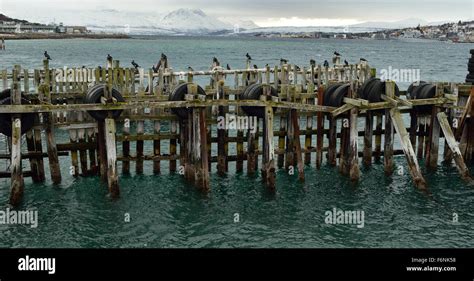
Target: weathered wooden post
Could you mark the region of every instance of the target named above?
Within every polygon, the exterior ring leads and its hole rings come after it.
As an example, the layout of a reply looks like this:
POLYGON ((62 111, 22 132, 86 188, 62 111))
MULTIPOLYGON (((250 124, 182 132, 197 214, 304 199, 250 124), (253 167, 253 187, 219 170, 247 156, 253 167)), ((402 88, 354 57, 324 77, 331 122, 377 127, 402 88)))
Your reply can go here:
MULTIPOLYGON (((11 177, 10 200, 10 204, 15 206, 19 204, 22 199, 24 190, 24 182, 22 170, 21 153, 21 114, 13 114, 11 121, 12 126, 11 149, 11 177)), ((19 76, 18 69, 15 67, 13 70, 12 81, 13 79, 13 89, 11 92, 11 98, 12 104, 17 105, 21 105, 21 91, 19 83, 19 76)))
MULTIPOLYGON (((385 124, 384 147, 384 170, 386 175, 391 175, 393 172, 393 125, 392 120, 390 117, 390 109, 385 109, 385 124)), ((395 96, 395 82, 387 80, 385 83, 386 89, 386 96, 393 99, 395 96)))
POLYGON ((112 118, 105 118, 105 135, 107 154, 107 169, 108 189, 110 194, 112 198, 118 198, 120 194, 117 171, 117 167, 116 163, 117 159, 116 150, 116 136, 115 138, 116 129, 115 120, 112 118))
POLYGON ((463 158, 457 142, 451 128, 448 118, 444 112, 440 112, 436 115, 444 135, 447 144, 449 148, 452 152, 452 156, 455 160, 456 166, 463 179, 472 180, 469 170, 466 165, 463 158))
MULTIPOLYGON (((320 169, 322 162, 323 149, 324 131, 324 124, 325 116, 322 112, 318 112, 317 115, 317 128, 316 161, 316 165, 317 169, 320 169)), ((318 105, 323 105, 324 101, 324 95, 325 89, 322 84, 321 79, 321 67, 322 66, 318 65, 318 79, 317 83, 318 91, 318 105)), ((311 76, 314 77, 313 70, 311 76)))
MULTIPOLYGON (((47 148, 49 163, 51 178, 54 184, 59 184, 61 181, 61 175, 57 149, 56 142, 54 136, 54 123, 52 113, 44 113, 44 120, 47 145, 47 148)), ((46 102, 51 103, 50 85, 50 81, 51 75, 49 68, 49 62, 47 59, 43 61, 44 69, 44 82, 42 86, 42 93, 39 94, 42 95, 46 102)))
MULTIPOLYGON (((263 140, 263 158, 262 173, 262 177, 267 188, 271 190, 275 190, 276 185, 275 158, 274 152, 273 133, 273 108, 267 105, 265 108, 265 112, 263 126, 263 131, 264 135, 263 140)), ((271 98, 270 95, 262 95, 261 98, 266 101, 266 100, 271 98)))
MULTIPOLYGON (((350 118, 349 123, 350 127, 349 132, 349 174, 351 181, 355 182, 359 180, 360 174, 358 159, 358 122, 357 124, 358 119, 359 107, 353 107, 350 111, 350 118)), ((354 88, 354 84, 352 80, 352 73, 353 69, 351 65, 350 82, 350 87, 349 89, 350 93, 350 97, 355 98, 356 96, 356 92, 354 88)))
MULTIPOLYGON (((430 130, 428 151, 427 155, 426 164, 428 168, 435 169, 437 166, 439 150, 440 126, 437 116, 440 111, 439 107, 434 105, 432 109, 431 122, 430 130)), ((442 97, 443 93, 443 87, 441 83, 437 83, 436 88, 436 97, 442 97)))

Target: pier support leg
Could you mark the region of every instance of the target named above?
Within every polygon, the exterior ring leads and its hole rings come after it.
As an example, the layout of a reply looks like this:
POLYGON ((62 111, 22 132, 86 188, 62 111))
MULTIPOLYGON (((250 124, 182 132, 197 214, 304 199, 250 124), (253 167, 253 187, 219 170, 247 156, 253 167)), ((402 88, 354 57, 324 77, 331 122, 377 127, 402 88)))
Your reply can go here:
POLYGON ((194 126, 193 135, 193 160, 195 168, 195 184, 200 190, 208 192, 210 188, 209 177, 208 160, 207 145, 207 129, 205 109, 199 108, 200 109, 194 108, 193 111, 193 128, 194 126))
POLYGON ((59 161, 57 148, 54 136, 54 127, 51 113, 45 113, 45 127, 47 146, 47 150, 50 170, 52 182, 55 184, 59 184, 62 180, 61 175, 59 161))
POLYGON ((393 122, 396 131, 400 138, 400 142, 408 163, 409 170, 413 180, 417 188, 421 190, 426 190, 427 186, 426 182, 422 174, 412 145, 410 139, 410 137, 404 125, 400 112, 396 109, 392 109, 390 112, 390 117, 388 116, 393 122))
POLYGON ((278 138, 278 148, 280 152, 277 157, 277 164, 278 168, 283 168, 284 164, 285 155, 284 150, 285 152, 285 142, 286 128, 287 122, 285 117, 281 116, 279 122, 280 120, 280 134, 281 134, 278 138))
POLYGON ((438 112, 437 117, 438 121, 445 137, 446 142, 452 152, 452 156, 455 160, 456 166, 460 174, 463 179, 472 180, 469 170, 466 165, 463 158, 457 142, 456 142, 454 134, 449 124, 448 118, 444 112, 438 112))
POLYGON ((331 116, 329 120, 329 134, 328 136, 329 140, 328 155, 327 153, 328 158, 328 162, 330 165, 335 166, 336 164, 336 156, 337 136, 337 120, 336 118, 331 116))
POLYGON ((15 206, 19 204, 22 200, 24 189, 24 181, 22 172, 21 157, 21 120, 19 116, 17 116, 12 118, 12 129, 11 162, 11 179, 10 200, 10 204, 15 206))
POLYGON ((105 138, 107 154, 107 175, 108 189, 110 194, 112 198, 118 198, 120 194, 118 180, 117 170, 117 166, 116 161, 117 161, 116 148, 116 136, 115 138, 116 131, 116 127, 115 120, 111 118, 107 118, 105 121, 105 138))
POLYGON ((101 180, 104 182, 107 182, 107 153, 106 149, 105 132, 105 121, 98 121, 98 127, 97 140, 98 150, 97 148, 99 163, 99 168, 101 180))
POLYGON ((276 179, 274 154, 273 133, 273 108, 270 106, 266 106, 265 109, 264 127, 263 152, 263 158, 262 177, 267 188, 271 190, 275 190, 276 179))
POLYGON ((429 140, 430 140, 428 148, 427 159, 426 164, 429 168, 434 169, 437 167, 439 149, 440 129, 440 125, 437 118, 437 115, 440 111, 439 107, 434 106, 433 109, 431 119, 430 133, 429 140))
POLYGON ((372 164, 372 157, 373 135, 373 114, 371 111, 367 111, 366 116, 364 142, 363 159, 364 165, 369 166, 372 164))
POLYGON ((295 155, 294 146, 295 135, 292 117, 293 115, 293 110, 288 111, 287 120, 287 128, 286 143, 285 164, 285 169, 288 170, 290 166, 296 166, 294 165, 295 155))
POLYGON ((294 137, 293 144, 294 145, 293 149, 296 160, 298 172, 298 178, 302 183, 305 179, 304 170, 303 158, 302 154, 300 138, 299 119, 296 109, 292 109, 291 118, 292 125, 294 133, 294 137))
MULTIPOLYGON (((317 128, 316 159, 316 169, 320 169, 322 162, 322 154, 324 134, 324 126, 325 114, 321 112, 317 112, 317 128)), ((319 84, 318 89, 318 105, 323 105, 324 89, 319 84)))
MULTIPOLYGON (((394 131, 393 124, 391 116, 391 112, 390 109, 385 109, 385 124, 384 147, 384 171, 387 176, 393 174, 393 139, 394 131)), ((390 98, 394 98, 395 94, 395 83, 392 81, 386 81, 385 85, 386 87, 386 95, 390 98)))
POLYGON ((257 148, 258 140, 258 129, 254 134, 251 129, 248 129, 247 134, 248 137, 247 142, 247 174, 250 175, 254 175, 256 170, 257 155, 257 151, 258 147, 257 148))
MULTIPOLYGON (((31 175, 33 182, 41 182, 41 177, 39 174, 39 165, 38 161, 39 157, 38 158, 34 157, 36 158, 31 158, 29 159, 31 171, 31 175)), ((38 153, 35 147, 34 137, 34 133, 32 129, 31 131, 27 132, 26 135, 26 140, 27 144, 28 152, 34 153, 38 153)))
POLYGON ((375 143, 374 160, 376 161, 380 161, 381 156, 381 152, 382 128, 382 114, 378 113, 375 118, 376 122, 375 135, 375 143))
POLYGON ((350 167, 349 174, 351 181, 355 182, 359 180, 360 174, 358 156, 358 123, 357 125, 358 117, 358 108, 352 108, 350 114, 350 125, 349 148, 349 163, 350 167))

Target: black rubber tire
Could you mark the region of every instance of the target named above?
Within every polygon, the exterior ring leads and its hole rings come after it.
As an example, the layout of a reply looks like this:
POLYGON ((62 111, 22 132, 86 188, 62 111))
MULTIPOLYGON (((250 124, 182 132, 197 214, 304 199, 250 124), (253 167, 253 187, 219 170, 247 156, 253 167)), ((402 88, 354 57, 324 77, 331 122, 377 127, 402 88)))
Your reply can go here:
MULTIPOLYGON (((0 133, 1 133, 9 137, 13 136, 12 135, 12 120, 11 122, 12 115, 8 113, 0 114, 0 133)), ((36 113, 22 113, 21 116, 21 134, 28 132, 34 125, 36 113)), ((0 105, 11 105, 11 97, 9 96, 0 100, 0 105)), ((31 102, 22 94, 21 104, 31 104, 31 102)), ((3 90, 2 94, 5 92, 3 90)))
POLYGON ((330 106, 337 107, 339 107, 343 105, 344 104, 343 101, 344 97, 347 96, 349 88, 350 88, 350 83, 345 83, 347 84, 340 85, 334 92, 331 96, 330 99, 330 106))
MULTIPOLYGON (((188 85, 193 83, 182 83, 175 87, 169 97, 169 101, 184 101, 185 99, 185 95, 187 94, 188 86, 188 85)), ((171 109, 172 113, 176 115, 182 119, 187 119, 188 117, 188 109, 184 108, 173 108, 171 109)), ((199 95, 206 95, 206 93, 202 87, 198 86, 197 91, 199 95)))
POLYGON ((339 83, 338 84, 334 84, 330 86, 326 89, 324 93, 323 104, 325 106, 330 106, 329 104, 330 102, 330 98, 333 94, 336 89, 343 84, 339 83))
POLYGON ((407 90, 407 94, 409 99, 412 99, 412 97, 414 90, 418 87, 423 84, 427 84, 426 83, 425 81, 418 81, 416 82, 412 82, 414 83, 410 84, 407 90))
POLYGON ((466 77, 466 79, 474 79, 474 73, 469 73, 466 77))
MULTIPOLYGON (((417 88, 416 95, 415 99, 423 99, 432 98, 435 96, 436 92, 436 85, 428 83, 424 84, 417 88)), ((431 114, 432 110, 432 106, 430 105, 426 105, 424 106, 420 106, 416 107, 416 112, 419 114, 425 115, 427 114, 431 114)))
POLYGON ((474 65, 469 64, 468 66, 468 70, 470 74, 474 73, 474 65))
MULTIPOLYGON (((385 95, 386 91, 386 82, 379 79, 371 85, 368 90, 368 95, 367 99, 368 99, 370 103, 381 102, 382 102, 381 95, 385 95)), ((400 96, 400 93, 399 88, 397 84, 395 84, 395 96, 400 96)))
POLYGON ((380 79, 373 77, 371 77, 371 78, 365 81, 363 85, 359 88, 358 93, 358 97, 362 99, 368 99, 368 90, 375 82, 376 81, 380 79))
MULTIPOLYGON (((242 100, 259 100, 261 95, 263 95, 263 90, 264 88, 262 84, 253 84, 247 87, 242 95, 242 100)), ((259 118, 264 118, 265 112, 264 108, 257 107, 243 106, 241 108, 247 115, 251 116, 255 116, 259 118)), ((273 87, 271 87, 271 96, 277 97, 279 95, 278 94, 277 90, 273 87)), ((277 109, 278 108, 273 108, 274 113, 277 109)))
POLYGON ((468 62, 469 63, 474 63, 474 58, 471 57, 468 62))
POLYGON ((474 49, 470 49, 470 54, 473 55, 474 55, 474 49))
POLYGON ((466 83, 474 83, 474 79, 466 79, 466 81, 465 79, 466 83))
POLYGON ((11 96, 11 89, 6 89, 1 92, 0 93, 0 100, 2 100, 6 98, 11 96))
MULTIPOLYGON (((100 84, 96 85, 89 89, 84 99, 84 103, 97 104, 101 103, 101 99, 104 95, 104 88, 106 85, 100 84)), ((88 111, 89 115, 98 121, 103 121, 109 116, 107 111, 88 111)), ((117 89, 113 88, 112 91, 112 96, 119 102, 126 102, 121 94, 117 89)), ((112 113, 112 118, 117 119, 121 114, 123 110, 113 110, 112 113)))

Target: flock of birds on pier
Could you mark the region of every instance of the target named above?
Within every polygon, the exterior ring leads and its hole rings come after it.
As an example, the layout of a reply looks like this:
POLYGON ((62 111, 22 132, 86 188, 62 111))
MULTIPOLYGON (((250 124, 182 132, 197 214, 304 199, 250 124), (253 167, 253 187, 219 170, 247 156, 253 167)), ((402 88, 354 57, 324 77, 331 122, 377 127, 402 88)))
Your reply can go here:
MULTIPOLYGON (((167 56, 163 53, 161 53, 160 59, 157 64, 152 66, 151 68, 156 74, 161 66, 161 62, 167 60, 167 56)), ((220 66, 220 62, 217 57, 213 57, 213 66, 220 66)), ((133 60, 132 59, 131 64, 137 71, 141 66, 133 60)), ((280 64, 287 64, 289 60, 284 58, 280 58, 280 64)), ((48 60, 52 60, 50 56, 47 51, 44 51, 44 57, 48 60)), ((310 66, 316 67, 316 62, 314 59, 310 59, 310 66)), ((328 60, 324 60, 323 67, 329 67, 329 63, 328 60)), ((246 57, 248 61, 252 61, 252 57, 246 52, 246 57)), ((112 61, 113 57, 108 53, 107 58, 108 61, 112 61)), ((332 54, 337 57, 339 57, 342 55, 336 51, 332 54)), ((189 65, 187 70, 191 72, 195 70, 190 66, 189 65)), ((360 58, 360 62, 367 62, 366 58, 360 58)), ((345 66, 349 66, 349 63, 345 58, 344 63, 345 66)), ((227 64, 226 67, 227 70, 231 70, 230 64, 227 64)), ((258 69, 258 67, 255 63, 253 66, 254 69, 258 69)), ((300 67, 297 65, 295 65, 296 69, 300 71, 300 67)), ((103 69, 100 65, 98 69, 103 69)), ((267 67, 269 64, 264 65, 267 67)))

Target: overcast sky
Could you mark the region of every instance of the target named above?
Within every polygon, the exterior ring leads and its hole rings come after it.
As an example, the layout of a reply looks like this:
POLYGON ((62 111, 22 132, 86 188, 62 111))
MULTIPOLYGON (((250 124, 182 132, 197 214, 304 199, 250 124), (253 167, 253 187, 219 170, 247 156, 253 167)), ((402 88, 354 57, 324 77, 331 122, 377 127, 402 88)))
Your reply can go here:
POLYGON ((325 24, 344 25, 368 21, 395 21, 410 18, 422 19, 429 22, 466 20, 474 18, 473 4, 474 0, 367 0, 328 0, 324 1, 314 0, 201 0, 73 0, 62 1, 58 0, 0 0, 0 12, 12 17, 33 20, 50 16, 51 19, 59 18, 73 10, 79 12, 88 10, 111 9, 126 11, 153 13, 163 13, 180 8, 198 8, 210 15, 218 17, 230 17, 251 20, 262 26, 281 25, 312 25, 325 24))

